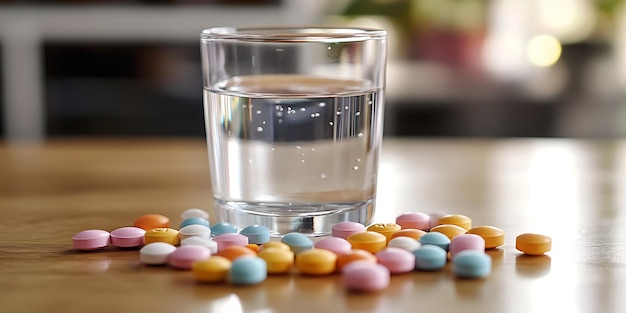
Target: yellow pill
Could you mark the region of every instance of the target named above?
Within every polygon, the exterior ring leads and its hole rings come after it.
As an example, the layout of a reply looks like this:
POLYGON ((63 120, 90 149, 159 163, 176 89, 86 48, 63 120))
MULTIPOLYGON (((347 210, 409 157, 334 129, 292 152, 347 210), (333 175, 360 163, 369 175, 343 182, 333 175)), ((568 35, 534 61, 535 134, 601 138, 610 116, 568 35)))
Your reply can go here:
POLYGON ((397 232, 401 230, 401 226, 397 224, 393 223, 376 223, 378 224, 373 224, 368 227, 367 230, 368 231, 380 233, 386 237, 386 241, 387 243, 392 239, 392 235, 397 232))
POLYGON ((418 229, 403 229, 391 235, 392 239, 398 237, 409 237, 418 240, 426 233, 425 231, 418 229))
POLYGON ((272 247, 268 248, 264 248, 258 253, 258 257, 262 258, 266 262, 267 266, 267 272, 270 274, 282 274, 289 273, 294 263, 294 253, 290 250, 286 250, 281 248, 272 247))
POLYGON ((353 249, 361 249, 369 252, 374 253, 378 252, 382 250, 386 247, 387 239, 385 236, 377 232, 367 231, 359 233, 353 234, 346 238, 351 244, 353 249))
POLYGON ((552 239, 550 237, 540 234, 526 233, 516 237, 516 249, 528 255, 542 255, 547 252, 551 250, 552 239))
POLYGON ((445 235, 451 240, 455 237, 459 235, 464 234, 467 232, 464 228, 457 225, 449 224, 445 224, 441 225, 438 225, 432 228, 431 228, 430 232, 437 232, 441 233, 445 235))
POLYGON ((450 214, 440 217, 437 224, 440 225, 448 224, 455 225, 459 226, 465 229, 466 231, 472 228, 472 222, 470 218, 464 215, 456 214, 450 214))
POLYGON ((199 261, 193 264, 192 269, 193 274, 196 280, 203 282, 224 282, 232 265, 231 261, 223 257, 219 256, 212 256, 205 260, 199 261))
POLYGON ((283 249, 289 251, 291 251, 291 248, 286 244, 282 242, 276 241, 272 241, 265 243, 260 246, 259 247, 259 251, 262 251, 263 249, 272 248, 276 248, 283 249))
POLYGON ((471 228, 466 232, 469 234, 475 234, 481 236, 485 241, 485 249, 491 249, 495 248, 504 244, 504 232, 502 229, 492 226, 479 226, 471 228))
POLYGON ((146 245, 153 242, 163 242, 168 243, 174 245, 178 245, 180 240, 179 237, 179 233, 177 230, 169 228, 154 228, 147 231, 144 236, 144 241, 146 245))
POLYGON ((295 263, 296 267, 301 273, 309 275, 327 275, 333 273, 336 268, 336 262, 337 258, 336 254, 328 250, 316 248, 305 250, 296 255, 295 263))

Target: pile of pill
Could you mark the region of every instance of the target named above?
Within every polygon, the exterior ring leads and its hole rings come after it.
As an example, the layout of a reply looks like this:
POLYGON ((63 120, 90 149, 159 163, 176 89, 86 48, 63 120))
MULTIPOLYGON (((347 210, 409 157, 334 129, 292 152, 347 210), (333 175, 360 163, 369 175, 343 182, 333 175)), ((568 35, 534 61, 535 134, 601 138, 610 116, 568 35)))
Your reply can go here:
MULTIPOLYGON (((134 221, 134 226, 121 227, 110 232, 94 229, 81 231, 72 238, 75 249, 84 251, 99 250, 110 245, 121 248, 138 248, 140 261, 147 265, 164 265, 183 270, 190 270, 197 281, 213 283, 226 282, 236 285, 248 285, 261 283, 270 275, 297 273, 304 275, 329 275, 340 272, 346 289, 363 292, 382 290, 388 286, 392 275, 418 271, 440 271, 450 262, 453 275, 460 278, 483 278, 490 274, 492 265, 491 258, 485 251, 504 245, 504 231, 494 226, 473 226, 469 217, 460 214, 434 215, 418 212, 405 213, 397 217, 395 223, 379 223, 368 226, 353 222, 341 222, 333 226, 331 236, 314 239, 300 233, 289 233, 274 241, 270 240, 270 230, 265 226, 251 225, 239 230, 233 225, 225 222, 209 225, 209 213, 197 208, 185 210, 181 215, 182 221, 177 229, 171 228, 169 217, 157 214, 142 215, 134 221)), ((528 255, 541 255, 551 250, 551 239, 543 235, 526 233, 516 237, 516 249, 528 255)))

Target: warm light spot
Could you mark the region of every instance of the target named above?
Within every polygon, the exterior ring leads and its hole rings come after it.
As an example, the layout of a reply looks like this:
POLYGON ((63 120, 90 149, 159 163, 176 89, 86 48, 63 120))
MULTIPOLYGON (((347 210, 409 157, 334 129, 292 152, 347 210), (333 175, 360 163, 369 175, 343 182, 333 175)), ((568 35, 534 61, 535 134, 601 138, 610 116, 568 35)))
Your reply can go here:
POLYGON ((543 34, 541 35, 536 35, 530 39, 526 47, 526 54, 529 60, 533 65, 541 67, 547 67, 556 63, 560 57, 562 49, 561 44, 555 37, 543 34))

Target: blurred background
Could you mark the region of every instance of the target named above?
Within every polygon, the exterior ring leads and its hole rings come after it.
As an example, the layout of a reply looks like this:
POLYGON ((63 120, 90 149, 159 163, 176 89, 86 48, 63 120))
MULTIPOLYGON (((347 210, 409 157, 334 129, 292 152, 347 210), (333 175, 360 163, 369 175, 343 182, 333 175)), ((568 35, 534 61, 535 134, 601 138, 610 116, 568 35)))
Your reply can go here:
POLYGON ((0 0, 0 137, 9 140, 33 140, 74 136, 204 136, 199 47, 200 29, 215 26, 323 24, 386 27, 390 36, 385 122, 385 136, 452 137, 560 137, 613 138, 626 136, 626 15, 626 6, 622 0, 206 0, 0 0))

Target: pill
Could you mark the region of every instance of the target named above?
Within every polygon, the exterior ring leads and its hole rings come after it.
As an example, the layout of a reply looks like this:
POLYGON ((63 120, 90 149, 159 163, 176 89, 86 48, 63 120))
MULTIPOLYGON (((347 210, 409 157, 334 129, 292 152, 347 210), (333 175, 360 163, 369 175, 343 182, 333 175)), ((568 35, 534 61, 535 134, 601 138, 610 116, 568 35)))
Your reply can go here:
POLYGON ((465 278, 479 278, 487 276, 491 271, 491 266, 492 262, 490 256, 483 252, 471 250, 467 250, 457 253, 452 260, 453 273, 458 277, 465 278))
POLYGON ((401 226, 397 224, 393 223, 376 223, 378 224, 373 224, 368 227, 367 231, 380 233, 386 237, 386 241, 387 243, 391 239, 393 234, 401 230, 401 226))
POLYGON ((182 246, 191 245, 195 245, 204 247, 210 250, 211 254, 216 254, 218 251, 218 244, 214 240, 201 237, 197 236, 192 236, 181 240, 180 245, 182 246))
POLYGON ((410 237, 395 237, 390 240, 387 246, 387 247, 391 247, 400 248, 405 250, 411 252, 418 249, 421 245, 421 243, 417 240, 410 237))
POLYGON ((281 242, 289 246, 292 251, 297 255, 303 251, 313 248, 313 243, 310 238, 300 233, 289 233, 281 236, 281 242))
POLYGON ((446 265, 447 261, 447 252, 442 248, 438 246, 434 245, 423 245, 418 249, 413 252, 415 259, 415 269, 425 271, 431 271, 438 270, 442 268, 446 265))
POLYGON ((430 216, 424 213, 420 212, 409 212, 400 215, 396 219, 396 224, 400 225, 402 229, 409 229, 430 230, 430 216))
POLYGON ((351 244, 353 249, 360 249, 365 250, 371 253, 375 253, 385 248, 386 246, 386 237, 378 232, 374 232, 366 231, 367 232, 357 233, 349 236, 347 239, 351 244))
POLYGON ((197 262, 192 265, 192 272, 197 281, 213 283, 222 282, 226 281, 227 277, 232 265, 231 261, 223 257, 217 256, 211 256, 210 258, 203 260, 197 262))
POLYGON ((369 292, 382 290, 388 287, 390 283, 390 272, 384 265, 363 261, 355 261, 345 266, 344 270, 342 272, 342 284, 349 290, 361 292, 369 292))
POLYGON ((248 237, 237 233, 227 233, 221 234, 213 237, 213 241, 217 242, 218 252, 225 248, 229 246, 240 246, 245 247, 248 243, 248 237))
POLYGON ((437 232, 441 233, 445 235, 450 239, 454 238, 456 236, 462 234, 466 234, 467 230, 457 225, 449 224, 441 224, 443 225, 438 225, 432 228, 431 228, 430 232, 437 232))
POLYGON ((232 262, 232 265, 228 274, 228 281, 233 284, 238 285, 251 285, 263 282, 267 276, 267 266, 264 260, 255 256, 247 256, 238 258, 232 262))
POLYGON ((178 269, 191 269, 193 264, 195 262, 207 259, 210 257, 210 251, 204 247, 192 245, 186 246, 181 246, 177 248, 169 255, 168 261, 168 265, 178 269))
POLYGON ((166 264, 168 260, 169 255, 174 252, 177 248, 173 245, 168 243, 162 242, 152 242, 154 243, 149 243, 140 249, 140 261, 145 264, 154 265, 159 265, 166 264))
POLYGON ((544 235, 531 233, 526 233, 520 235, 516 237, 516 249, 528 255, 542 255, 547 252, 551 250, 552 241, 550 237, 544 235))
POLYGON ((210 227, 208 220, 202 218, 196 217, 192 217, 184 220, 180 223, 180 228, 183 228, 190 225, 201 225, 206 227, 210 227))
POLYGON ((337 257, 337 269, 341 271, 346 265, 356 261, 365 261, 371 263, 377 263, 377 258, 371 253, 367 251, 360 249, 353 249, 348 252, 343 254, 342 254, 337 257))
POLYGON ((107 247, 109 244, 110 237, 110 233, 104 230, 92 229, 82 231, 76 234, 72 237, 73 247, 77 250, 89 251, 94 250, 98 250, 107 247))
POLYGON ((432 213, 428 214, 430 218, 429 222, 429 226, 428 230, 435 226, 439 225, 438 224, 439 219, 447 214, 440 213, 436 212, 437 213, 432 213))
POLYGON ((392 235, 392 239, 398 237, 409 237, 418 240, 427 232, 419 229, 414 229, 406 228, 408 229, 403 229, 393 234, 392 235))
POLYGON ((450 257, 452 258, 458 253, 462 251, 471 250, 481 252, 485 252, 485 242, 483 238, 477 235, 473 234, 462 234, 453 238, 450 243, 449 247, 450 257))
POLYGON ((504 244, 504 232, 502 229, 492 226, 478 226, 472 228, 468 230, 467 234, 475 234, 481 236, 485 241, 485 249, 491 249, 495 248, 504 244))
POLYGON ((208 239, 211 238, 211 229, 207 226, 206 226, 199 224, 193 224, 182 227, 179 231, 180 240, 184 240, 186 238, 194 236, 197 236, 208 239))
POLYGON ((201 218, 207 220, 209 220, 209 213, 199 208, 191 208, 186 210, 181 213, 181 218, 184 220, 190 218, 201 218))
POLYGON ((415 268, 415 255, 409 251, 399 248, 392 247, 388 247, 376 253, 376 256, 378 263, 388 268, 391 274, 398 274, 410 272, 415 268))
POLYGON ((351 244, 345 239, 338 237, 326 237, 321 239, 313 245, 315 248, 319 248, 328 250, 336 254, 336 255, 340 255, 349 252, 352 248, 351 244))
POLYGON ((271 241, 264 244, 259 247, 259 251, 261 251, 268 248, 276 248, 283 249, 289 251, 291 251, 291 249, 287 244, 277 241, 271 241))
POLYGON ((241 230, 239 233, 248 237, 250 243, 257 244, 262 244, 266 243, 270 241, 270 230, 266 227, 262 225, 250 225, 241 230))
POLYGON ((273 248, 265 248, 260 251, 257 256, 265 260, 267 267, 267 272, 270 274, 284 274, 289 273, 294 263, 294 254, 291 250, 287 250, 279 248, 273 248))
POLYGON ((139 217, 134 221, 134 226, 141 228, 147 231, 156 228, 168 228, 170 222, 169 218, 163 215, 157 214, 147 214, 139 217))
POLYGON ((240 257, 245 256, 257 256, 256 252, 255 252, 248 248, 244 246, 228 246, 218 251, 216 255, 224 257, 232 261, 240 257))
POLYGON ((169 228, 152 228, 154 229, 147 230, 145 234, 144 239, 145 244, 156 242, 165 242, 174 245, 178 245, 180 240, 179 239, 179 233, 177 230, 169 228))
POLYGON ((144 229, 137 227, 123 227, 113 230, 110 234, 110 241, 111 245, 122 248, 126 248, 139 247, 144 245, 145 235, 146 231, 144 229))
POLYGON ((429 232, 420 238, 419 241, 422 245, 422 247, 425 245, 434 245, 439 247, 445 250, 446 251, 448 251, 449 247, 450 240, 447 236, 442 233, 436 232, 429 232))
POLYGON ((260 249, 260 246, 258 244, 254 244, 250 243, 251 244, 247 244, 245 247, 256 253, 258 253, 260 249))
POLYGON ((344 239, 353 234, 362 232, 366 231, 366 227, 361 223, 353 222, 345 221, 347 222, 341 222, 333 225, 331 231, 331 235, 334 237, 344 238, 344 239))
POLYGON ((464 215, 458 214, 448 214, 439 218, 437 222, 438 226, 439 225, 447 224, 456 225, 463 228, 467 231, 471 228, 472 222, 470 218, 464 215))
POLYGON ((237 227, 232 224, 225 222, 221 222, 214 224, 211 228, 212 236, 216 236, 227 233, 236 233, 238 232, 237 227))
POLYGON ((312 248, 296 254, 295 261, 295 266, 302 274, 311 275, 325 275, 333 273, 336 268, 336 264, 337 256, 333 252, 323 249, 312 248))

